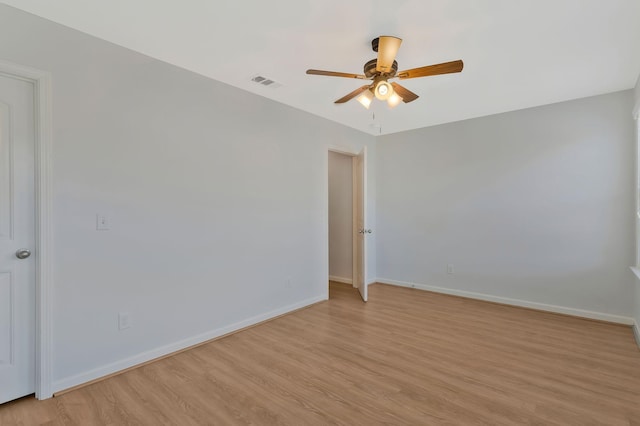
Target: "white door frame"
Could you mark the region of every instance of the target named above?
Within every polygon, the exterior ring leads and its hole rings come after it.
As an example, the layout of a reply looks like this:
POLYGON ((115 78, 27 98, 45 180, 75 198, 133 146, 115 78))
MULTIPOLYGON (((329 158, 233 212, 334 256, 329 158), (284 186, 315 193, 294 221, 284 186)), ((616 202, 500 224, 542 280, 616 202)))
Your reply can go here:
POLYGON ((354 232, 353 237, 353 277, 354 283, 363 299, 366 303, 368 299, 368 282, 366 270, 367 270, 367 240, 365 231, 367 228, 367 204, 368 200, 367 193, 368 187, 367 182, 367 178, 368 169, 367 164, 368 158, 366 145, 356 156, 352 157, 353 178, 353 216, 354 230, 362 231, 362 234, 354 232), (361 174, 362 182, 361 195, 358 190, 359 178, 357 167, 357 162, 362 155, 362 167, 361 174), (359 221, 358 213, 360 201, 359 196, 362 196, 362 210, 360 213, 362 216, 362 228, 359 229, 358 219, 359 221), (361 265, 362 267, 362 288, 360 288, 360 283, 357 274, 361 265), (360 240, 362 240, 361 252, 362 261, 362 265, 360 263, 360 257, 358 247, 360 240))
POLYGON ((32 82, 34 86, 35 162, 35 245, 36 291, 35 310, 36 314, 35 347, 35 393, 38 400, 52 397, 51 379, 52 351, 52 328, 51 313, 52 271, 51 258, 52 236, 52 123, 51 73, 0 60, 0 73, 10 77, 32 82))
MULTIPOLYGON (((325 159, 325 198, 325 248, 324 252, 325 254, 326 288, 326 293, 325 298, 329 299, 329 289, 328 285, 329 277, 329 230, 328 223, 329 219, 328 196, 328 185, 329 169, 328 164, 329 152, 332 152, 348 156, 353 158, 358 156, 366 147, 364 147, 358 152, 335 146, 328 146, 325 159)), ((352 174, 352 286, 357 287, 356 279, 357 265, 356 253, 357 235, 354 231, 357 226, 356 221, 356 215, 355 204, 356 200, 355 187, 355 170, 352 174)), ((363 185, 364 191, 364 207, 366 212, 367 199, 366 195, 367 181, 367 170, 365 162, 364 167, 363 185)), ((366 267, 363 276, 367 286, 366 267)))

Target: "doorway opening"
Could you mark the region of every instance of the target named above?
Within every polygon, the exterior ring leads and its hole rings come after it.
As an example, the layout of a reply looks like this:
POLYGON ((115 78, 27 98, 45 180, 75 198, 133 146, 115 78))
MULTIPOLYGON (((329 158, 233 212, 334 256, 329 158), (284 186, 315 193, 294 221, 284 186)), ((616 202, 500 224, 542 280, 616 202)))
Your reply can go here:
POLYGON ((329 197, 328 201, 329 257, 329 278, 330 284, 329 295, 330 299, 338 291, 344 291, 354 287, 353 272, 354 268, 353 261, 354 256, 353 244, 354 212, 353 193, 353 156, 329 150, 328 167, 328 179, 329 197))
POLYGON ((328 255, 329 299, 332 291, 348 291, 353 288, 357 289, 363 301, 367 301, 367 289, 365 279, 365 246, 364 242, 365 232, 364 226, 365 220, 365 180, 366 149, 357 154, 330 149, 328 155, 328 255))

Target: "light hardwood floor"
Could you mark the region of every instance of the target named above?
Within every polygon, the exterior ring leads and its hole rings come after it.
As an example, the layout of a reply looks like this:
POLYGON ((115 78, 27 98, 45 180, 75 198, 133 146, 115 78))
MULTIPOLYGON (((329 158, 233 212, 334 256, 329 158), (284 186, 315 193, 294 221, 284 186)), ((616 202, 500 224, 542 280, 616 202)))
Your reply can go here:
POLYGON ((553 425, 619 425, 640 424, 640 354, 629 327, 615 325, 380 284, 370 286, 370 301, 365 305, 351 286, 331 283, 331 300, 43 402, 30 397, 0 406, 0 425, 100 425, 104 424, 181 425, 285 424, 292 425, 375 425, 379 424, 410 425, 503 425, 526 424, 553 425))

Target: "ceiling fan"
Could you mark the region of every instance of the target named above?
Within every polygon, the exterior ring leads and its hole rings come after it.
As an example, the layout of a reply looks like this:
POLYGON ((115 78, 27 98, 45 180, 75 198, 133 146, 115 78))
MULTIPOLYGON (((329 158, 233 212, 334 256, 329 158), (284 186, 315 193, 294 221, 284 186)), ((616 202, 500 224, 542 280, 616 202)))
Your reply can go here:
POLYGON ((391 36, 381 36, 372 40, 372 50, 378 54, 376 59, 369 60, 364 66, 364 74, 357 74, 310 69, 306 70, 307 74, 350 78, 366 80, 372 80, 372 83, 363 86, 335 101, 336 104, 344 103, 358 96, 357 100, 368 109, 374 97, 380 100, 386 100, 391 109, 401 102, 408 103, 416 100, 419 96, 397 83, 393 82, 389 83, 390 79, 397 78, 401 80, 429 76, 461 72, 463 68, 463 61, 459 60, 416 68, 398 72, 398 65, 395 59, 401 43, 402 39, 391 36))

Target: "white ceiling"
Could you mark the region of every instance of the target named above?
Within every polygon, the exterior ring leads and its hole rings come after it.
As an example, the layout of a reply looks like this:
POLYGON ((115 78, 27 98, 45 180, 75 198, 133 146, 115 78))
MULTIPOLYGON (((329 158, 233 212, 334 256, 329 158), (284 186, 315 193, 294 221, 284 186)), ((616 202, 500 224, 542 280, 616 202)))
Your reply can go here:
POLYGON ((289 0, 254 1, 171 0, 3 0, 8 4, 70 27, 237 87, 371 134, 385 134, 631 88, 640 74, 640 1, 634 0, 289 0), (368 112, 355 100, 336 106, 333 101, 362 85, 361 80, 305 75, 308 68, 361 73, 363 64, 376 56, 369 44, 378 35, 396 35, 404 40, 397 58, 400 70, 463 58, 465 67, 462 73, 408 80, 401 84, 421 96, 417 101, 389 110, 384 102, 376 101, 368 112), (257 73, 283 84, 275 90, 249 81, 257 73))

